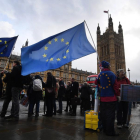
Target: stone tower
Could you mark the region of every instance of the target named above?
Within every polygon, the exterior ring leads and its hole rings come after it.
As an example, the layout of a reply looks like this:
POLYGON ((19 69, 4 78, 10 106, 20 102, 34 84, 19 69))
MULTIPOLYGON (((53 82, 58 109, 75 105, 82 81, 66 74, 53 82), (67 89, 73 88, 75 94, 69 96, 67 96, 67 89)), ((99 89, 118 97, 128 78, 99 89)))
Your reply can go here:
MULTIPOLYGON (((124 71, 126 71, 125 60, 124 41, 123 43, 123 32, 121 24, 119 23, 118 29, 118 33, 114 32, 113 27, 113 22, 111 16, 110 14, 110 16, 108 26, 105 33, 104 32, 102 36, 99 25, 98 23, 97 32, 97 50, 100 61, 100 62, 104 60, 109 62, 111 66, 111 70, 116 74, 117 69, 124 69, 124 71)), ((100 71, 98 61, 97 59, 97 72, 99 73, 100 71)))

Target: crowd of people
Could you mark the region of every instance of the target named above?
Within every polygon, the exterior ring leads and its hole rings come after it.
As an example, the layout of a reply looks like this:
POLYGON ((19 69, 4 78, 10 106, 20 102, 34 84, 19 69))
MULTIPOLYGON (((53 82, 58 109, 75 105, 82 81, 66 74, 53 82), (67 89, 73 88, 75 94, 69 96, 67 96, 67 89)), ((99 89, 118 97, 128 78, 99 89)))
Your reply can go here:
MULTIPOLYGON (((62 101, 64 96, 65 96, 67 103, 67 105, 65 111, 70 113, 69 114, 76 117, 76 111, 77 105, 73 103, 73 100, 77 100, 78 98, 79 87, 79 83, 74 80, 76 79, 72 78, 71 81, 68 81, 67 85, 64 83, 63 78, 56 79, 52 74, 51 72, 47 72, 47 79, 44 83, 40 75, 36 75, 33 77, 29 76, 31 75, 26 76, 22 76, 21 73, 21 66, 19 62, 18 61, 14 61, 13 68, 11 72, 3 71, 1 74, 1 83, 7 83, 6 84, 6 91, 4 101, 1 112, 0 116, 6 119, 17 120, 19 119, 19 97, 22 90, 23 92, 23 85, 27 90, 27 95, 29 102, 28 113, 28 117, 30 117, 34 115, 34 107, 36 104, 35 116, 38 117, 39 115, 40 100, 42 100, 43 98, 46 108, 46 112, 44 116, 51 117, 57 113, 61 114, 62 112, 62 101), (10 116, 5 116, 7 112, 7 109, 9 105, 10 101, 12 101, 11 114, 10 116), (59 108, 60 109, 56 110, 56 100, 58 100, 59 104, 59 108), (45 91, 45 95, 44 100, 42 94, 43 89, 45 91)), ((1 84, 1 88, 3 85, 1 84)), ((23 94, 22 97, 24 97, 23 94)))
MULTIPOLYGON (((70 113, 68 114, 76 117, 77 104, 74 102, 78 100, 78 94, 80 91, 81 107, 81 113, 83 109, 83 111, 90 110, 91 108, 90 95, 92 94, 94 97, 94 93, 86 81, 79 89, 79 83, 73 78, 65 85, 63 78, 56 79, 51 72, 47 72, 47 79, 44 83, 42 79, 38 74, 33 77, 29 76, 21 76, 21 66, 18 61, 14 61, 13 68, 11 72, 7 72, 3 71, 0 78, 1 80, 4 73, 5 77, 0 82, 0 96, 2 91, 3 82, 6 83, 6 97, 5 97, 0 116, 5 119, 18 120, 19 118, 19 96, 24 84, 29 86, 26 86, 27 90, 27 94, 29 102, 28 113, 28 117, 32 117, 34 113, 34 107, 36 104, 35 116, 38 117, 39 115, 40 101, 42 98, 42 92, 44 88, 45 94, 44 101, 46 108, 44 116, 51 117, 57 113, 62 114, 63 105, 62 101, 65 94, 66 101, 67 103, 65 111, 70 113), (11 114, 10 116, 5 117, 7 110, 10 101, 12 101, 11 114), (56 109, 56 99, 59 103, 59 110, 56 109)), ((116 76, 110 69, 110 65, 107 61, 102 61, 102 69, 97 78, 95 82, 97 86, 100 99, 100 109, 101 117, 100 119, 102 123, 103 129, 106 135, 112 136, 116 136, 119 134, 115 132, 114 126, 116 106, 117 108, 117 127, 122 128, 123 126, 128 127, 127 120, 129 103, 124 101, 120 101, 120 90, 121 84, 131 84, 128 78, 125 77, 125 73, 123 69, 118 70, 116 76)))

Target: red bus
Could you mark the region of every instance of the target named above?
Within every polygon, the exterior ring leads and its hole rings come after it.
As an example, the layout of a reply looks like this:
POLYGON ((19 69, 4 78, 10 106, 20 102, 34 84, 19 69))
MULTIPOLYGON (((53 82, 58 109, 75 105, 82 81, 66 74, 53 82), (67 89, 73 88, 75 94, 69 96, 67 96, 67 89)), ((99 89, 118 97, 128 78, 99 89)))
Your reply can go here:
POLYGON ((89 84, 93 91, 94 89, 95 91, 96 84, 95 86, 95 81, 98 76, 99 75, 91 75, 89 76, 88 76, 86 81, 88 82, 86 83, 90 83, 89 84))

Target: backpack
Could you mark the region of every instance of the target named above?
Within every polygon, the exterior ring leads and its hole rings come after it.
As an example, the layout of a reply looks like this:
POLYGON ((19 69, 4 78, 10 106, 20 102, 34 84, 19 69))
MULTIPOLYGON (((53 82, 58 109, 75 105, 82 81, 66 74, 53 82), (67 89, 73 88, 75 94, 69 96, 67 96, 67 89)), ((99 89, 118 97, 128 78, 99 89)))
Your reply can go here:
POLYGON ((39 79, 35 79, 33 82, 33 90, 36 91, 41 91, 42 89, 42 81, 39 79))

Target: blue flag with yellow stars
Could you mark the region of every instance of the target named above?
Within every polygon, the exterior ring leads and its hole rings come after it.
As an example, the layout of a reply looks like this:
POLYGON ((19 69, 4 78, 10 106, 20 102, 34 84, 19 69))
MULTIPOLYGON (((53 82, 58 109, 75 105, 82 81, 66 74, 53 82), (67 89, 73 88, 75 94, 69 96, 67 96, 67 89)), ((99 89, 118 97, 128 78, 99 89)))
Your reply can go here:
POLYGON ((10 38, 0 38, 0 57, 9 57, 16 42, 18 36, 10 38))
POLYGON ((27 75, 31 73, 44 71, 58 68, 65 64, 70 62, 71 61, 82 57, 95 52, 95 50, 91 45, 87 39, 86 35, 85 30, 84 22, 72 28, 52 36, 45 39, 37 43, 27 47, 22 48, 21 51, 21 57, 22 71, 22 75, 27 75))

